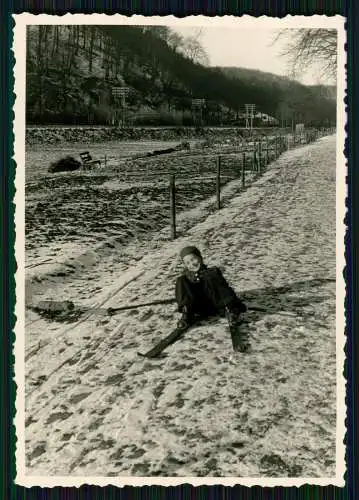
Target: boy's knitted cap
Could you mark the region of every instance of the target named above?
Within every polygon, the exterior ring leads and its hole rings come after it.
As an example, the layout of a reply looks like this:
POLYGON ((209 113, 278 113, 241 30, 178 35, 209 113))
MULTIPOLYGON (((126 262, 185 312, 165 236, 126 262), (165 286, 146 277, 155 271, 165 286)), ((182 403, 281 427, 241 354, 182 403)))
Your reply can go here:
POLYGON ((202 260, 202 256, 200 251, 197 247, 193 246, 189 246, 185 247, 181 250, 180 255, 181 259, 183 260, 186 255, 192 254, 196 256, 202 260))

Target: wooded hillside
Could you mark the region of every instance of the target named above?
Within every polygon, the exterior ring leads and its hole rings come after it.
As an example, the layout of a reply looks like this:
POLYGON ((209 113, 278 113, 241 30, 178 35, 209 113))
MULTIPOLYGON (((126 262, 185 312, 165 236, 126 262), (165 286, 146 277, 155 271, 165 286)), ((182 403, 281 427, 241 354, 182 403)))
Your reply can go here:
POLYGON ((32 123, 113 124, 126 113, 126 123, 134 125, 208 125, 241 124, 243 108, 246 103, 254 103, 259 111, 270 115, 285 124, 289 122, 304 122, 310 125, 335 125, 336 101, 320 88, 307 86, 267 73, 239 68, 212 68, 205 66, 206 55, 201 46, 194 40, 185 40, 167 27, 135 26, 111 26, 45 25, 28 27, 27 46, 27 122, 32 123), (200 115, 192 109, 193 98, 206 100, 200 115), (113 95, 113 87, 127 87, 126 96, 123 100, 113 95))

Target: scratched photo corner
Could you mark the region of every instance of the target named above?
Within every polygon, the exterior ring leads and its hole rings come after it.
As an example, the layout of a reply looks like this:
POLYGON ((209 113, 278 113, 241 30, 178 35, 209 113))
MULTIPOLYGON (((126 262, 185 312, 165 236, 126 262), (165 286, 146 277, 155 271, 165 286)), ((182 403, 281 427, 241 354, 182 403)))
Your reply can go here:
POLYGON ((344 141, 345 37, 343 17, 265 19, 207 18, 139 18, 74 15, 70 17, 14 15, 16 208, 17 314, 15 353, 17 464, 17 481, 22 485, 137 484, 181 484, 181 478, 193 484, 236 484, 257 485, 344 484, 345 461, 344 294, 345 174, 344 141))

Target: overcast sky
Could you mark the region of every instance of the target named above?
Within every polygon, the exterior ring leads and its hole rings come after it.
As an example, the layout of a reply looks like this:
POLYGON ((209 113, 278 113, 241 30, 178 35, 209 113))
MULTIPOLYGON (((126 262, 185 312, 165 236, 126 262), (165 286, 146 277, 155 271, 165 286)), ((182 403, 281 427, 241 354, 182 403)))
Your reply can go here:
MULTIPOLYGON (((278 31, 273 29, 261 29, 229 27, 203 27, 200 39, 201 44, 205 48, 210 60, 210 66, 234 66, 260 70, 285 76, 288 76, 288 68, 285 58, 279 56, 285 41, 281 41, 272 46, 271 45, 278 31)), ((297 76, 298 80, 305 84, 316 84, 319 82, 318 73, 314 69, 310 69, 307 74, 297 76)), ((183 36, 190 36, 197 30, 189 27, 171 27, 183 36)))

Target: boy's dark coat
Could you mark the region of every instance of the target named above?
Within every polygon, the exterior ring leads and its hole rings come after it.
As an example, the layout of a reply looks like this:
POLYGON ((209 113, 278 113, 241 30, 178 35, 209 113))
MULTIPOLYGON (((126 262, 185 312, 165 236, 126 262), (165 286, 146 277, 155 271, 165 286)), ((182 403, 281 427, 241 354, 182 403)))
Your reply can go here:
POLYGON ((245 304, 238 298, 235 292, 225 279, 221 271, 218 267, 208 267, 202 263, 198 273, 193 273, 187 270, 176 280, 176 298, 178 305, 178 309, 181 313, 185 305, 192 313, 205 317, 218 314, 224 315, 225 307, 234 310, 238 313, 245 312, 246 308, 245 304))

